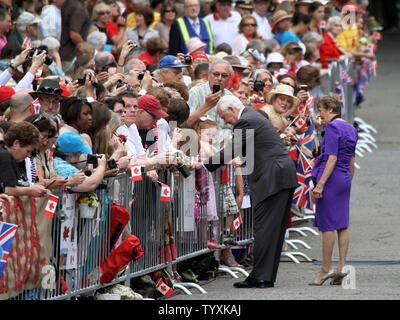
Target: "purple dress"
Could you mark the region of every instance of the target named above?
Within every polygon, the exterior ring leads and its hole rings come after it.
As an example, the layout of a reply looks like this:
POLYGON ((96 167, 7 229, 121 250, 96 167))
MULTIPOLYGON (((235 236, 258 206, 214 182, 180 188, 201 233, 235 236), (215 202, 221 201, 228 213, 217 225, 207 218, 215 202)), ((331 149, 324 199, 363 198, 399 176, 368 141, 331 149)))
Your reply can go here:
POLYGON ((318 183, 324 171, 329 155, 333 155, 337 156, 337 161, 334 170, 325 185, 321 199, 315 200, 316 209, 314 225, 322 232, 338 230, 344 228, 348 228, 349 222, 349 214, 351 185, 350 162, 352 157, 355 156, 355 150, 358 138, 357 130, 347 122, 339 120, 334 120, 326 125, 325 134, 321 143, 321 153, 316 160, 312 172, 313 179, 318 183))

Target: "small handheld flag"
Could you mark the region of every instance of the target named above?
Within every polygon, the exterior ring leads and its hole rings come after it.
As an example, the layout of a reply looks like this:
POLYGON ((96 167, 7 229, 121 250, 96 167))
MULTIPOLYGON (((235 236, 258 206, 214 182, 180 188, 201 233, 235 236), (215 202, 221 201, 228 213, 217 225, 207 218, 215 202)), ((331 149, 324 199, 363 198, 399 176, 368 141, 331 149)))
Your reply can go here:
POLYGON ((51 218, 53 218, 56 210, 58 199, 58 197, 54 195, 50 194, 49 197, 49 198, 45 211, 44 210, 43 214, 51 218))

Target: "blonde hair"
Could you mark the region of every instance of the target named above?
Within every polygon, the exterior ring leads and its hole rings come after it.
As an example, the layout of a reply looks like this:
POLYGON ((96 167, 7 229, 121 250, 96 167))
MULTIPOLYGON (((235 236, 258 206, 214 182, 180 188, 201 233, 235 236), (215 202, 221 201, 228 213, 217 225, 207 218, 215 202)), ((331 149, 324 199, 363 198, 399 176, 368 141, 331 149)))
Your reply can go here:
POLYGON ((111 10, 110 6, 104 3, 105 2, 101 2, 97 4, 93 7, 92 14, 92 20, 95 21, 96 21, 98 17, 98 13, 105 10, 111 11, 111 10))

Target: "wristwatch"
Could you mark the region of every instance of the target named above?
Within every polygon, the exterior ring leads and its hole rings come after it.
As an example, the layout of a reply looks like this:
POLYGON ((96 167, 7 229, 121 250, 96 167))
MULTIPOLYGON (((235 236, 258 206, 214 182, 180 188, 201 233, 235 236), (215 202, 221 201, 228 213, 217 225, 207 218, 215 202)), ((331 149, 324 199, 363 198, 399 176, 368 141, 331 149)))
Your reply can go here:
POLYGON ((17 68, 15 67, 10 63, 9 68, 13 70, 15 73, 17 70, 17 68))

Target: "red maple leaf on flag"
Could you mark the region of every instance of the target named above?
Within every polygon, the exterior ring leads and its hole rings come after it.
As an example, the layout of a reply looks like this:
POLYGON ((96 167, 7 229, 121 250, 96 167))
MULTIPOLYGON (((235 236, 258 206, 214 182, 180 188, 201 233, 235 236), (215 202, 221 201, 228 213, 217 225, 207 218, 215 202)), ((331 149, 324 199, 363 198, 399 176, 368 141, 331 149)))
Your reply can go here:
POLYGON ((66 240, 69 236, 69 234, 70 228, 65 226, 64 228, 63 235, 63 240, 66 240))

